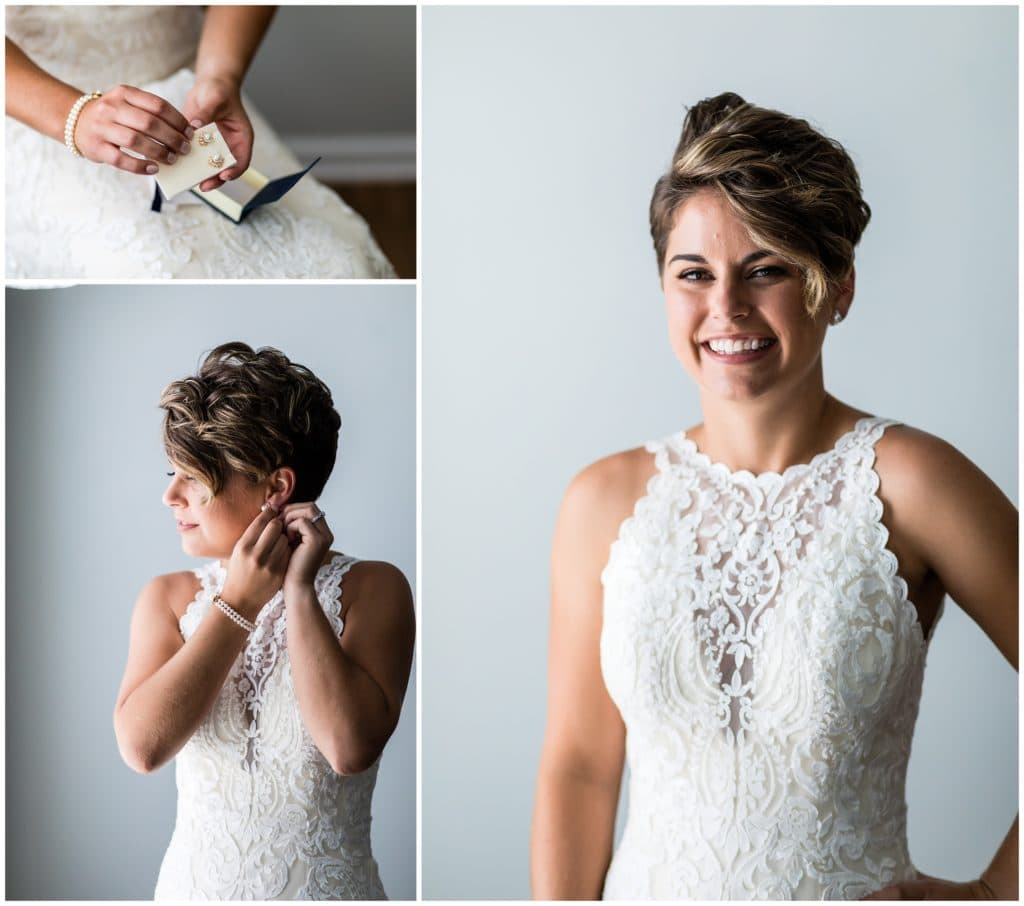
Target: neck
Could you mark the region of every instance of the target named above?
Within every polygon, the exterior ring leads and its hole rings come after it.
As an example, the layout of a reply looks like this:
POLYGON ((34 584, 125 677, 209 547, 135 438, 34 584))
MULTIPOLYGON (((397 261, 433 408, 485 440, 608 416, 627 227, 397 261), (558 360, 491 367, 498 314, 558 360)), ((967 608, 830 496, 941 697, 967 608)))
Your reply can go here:
POLYGON ((790 390, 784 395, 768 394, 753 400, 739 402, 714 398, 702 391, 703 424, 689 433, 698 448, 714 462, 724 463, 732 472, 744 469, 756 474, 767 472, 781 472, 790 465, 807 462, 816 454, 831 447, 842 428, 847 408, 825 392, 819 368, 818 380, 807 381, 796 393, 790 390))

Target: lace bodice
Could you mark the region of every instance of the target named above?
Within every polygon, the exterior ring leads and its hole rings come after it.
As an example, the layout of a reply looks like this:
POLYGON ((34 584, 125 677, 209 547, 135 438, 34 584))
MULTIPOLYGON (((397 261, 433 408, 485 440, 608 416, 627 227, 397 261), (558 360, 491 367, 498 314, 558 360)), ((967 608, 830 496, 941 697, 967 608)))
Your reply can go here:
MULTIPOLYGON (((308 174, 283 199, 258 211, 237 225, 186 192, 159 214, 151 211, 155 180, 72 156, 62 144, 6 117, 6 278, 152 279, 391 278, 395 273, 362 219, 334 193, 308 174)), ((128 83, 162 97, 180 109, 195 79, 192 71, 203 14, 200 7, 66 6, 6 7, 6 33, 39 66, 84 92, 128 83)), ((286 148, 247 97, 242 98, 255 130, 252 166, 271 178, 296 172, 304 166, 286 148)))
MULTIPOLYGON (((173 835, 162 865, 156 889, 156 899, 381 899, 385 897, 370 844, 371 802, 378 765, 354 776, 336 775, 313 742, 302 721, 294 692, 286 636, 286 608, 280 592, 260 610, 255 629, 231 670, 209 715, 176 758, 177 817, 173 835)), ((341 614, 342 578, 356 560, 339 555, 319 570, 315 583, 318 599, 337 636, 344 630, 341 614)), ((186 643, 211 608, 213 595, 222 587, 226 574, 217 560, 195 571, 202 586, 178 624, 186 643)))
POLYGON ((744 899, 856 899, 893 881, 915 877, 906 842, 905 781, 926 656, 926 641, 882 524, 873 448, 889 422, 868 417, 813 462, 758 476, 711 463, 684 434, 648 445, 658 470, 615 541, 602 576, 605 594, 600 658, 606 685, 626 724, 630 777, 628 821, 606 878, 605 898, 744 899))
POLYGON ((123 83, 136 85, 165 78, 194 61, 203 13, 201 6, 12 6, 6 8, 6 36, 12 40, 35 62, 50 74, 85 91, 107 88, 123 83))

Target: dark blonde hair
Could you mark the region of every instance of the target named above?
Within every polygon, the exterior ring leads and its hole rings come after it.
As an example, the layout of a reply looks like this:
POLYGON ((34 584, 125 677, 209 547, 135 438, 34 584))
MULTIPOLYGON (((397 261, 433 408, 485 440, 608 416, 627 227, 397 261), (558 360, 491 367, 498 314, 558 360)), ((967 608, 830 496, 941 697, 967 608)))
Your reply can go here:
POLYGON ((292 362, 276 348, 264 347, 255 351, 245 343, 231 342, 214 348, 203 360, 197 374, 169 384, 161 394, 160 407, 165 410, 163 441, 169 461, 200 479, 215 497, 222 489, 230 471, 235 471, 258 482, 285 465, 295 470, 296 485, 290 502, 307 502, 318 498, 334 466, 341 418, 334 407, 329 388, 306 367, 292 362))
POLYGON ((660 273, 664 266, 668 239, 680 206, 699 190, 711 188, 722 193, 747 228, 753 242, 793 263, 803 273, 805 303, 810 314, 815 316, 832 290, 850 274, 854 259, 854 250, 870 218, 871 210, 862 197, 859 178, 852 159, 840 144, 812 128, 807 121, 750 104, 737 94, 726 93, 704 100, 688 110, 670 169, 656 183, 650 206, 650 225, 660 273))

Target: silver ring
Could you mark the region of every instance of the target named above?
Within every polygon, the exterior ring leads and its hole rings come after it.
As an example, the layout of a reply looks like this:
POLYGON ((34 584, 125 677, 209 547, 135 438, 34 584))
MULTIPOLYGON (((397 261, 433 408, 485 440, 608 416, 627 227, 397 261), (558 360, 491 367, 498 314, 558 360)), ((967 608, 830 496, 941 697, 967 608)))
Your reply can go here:
POLYGON ((311 520, 311 524, 315 524, 319 521, 325 518, 325 514, 323 511, 319 511, 317 516, 316 516, 311 520))

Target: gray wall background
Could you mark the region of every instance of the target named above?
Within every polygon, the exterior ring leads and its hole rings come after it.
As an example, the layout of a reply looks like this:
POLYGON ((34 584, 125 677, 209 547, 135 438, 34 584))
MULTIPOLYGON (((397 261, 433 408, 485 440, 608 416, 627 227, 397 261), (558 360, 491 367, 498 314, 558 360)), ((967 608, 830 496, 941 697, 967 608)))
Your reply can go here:
POLYGON ((416 136, 416 6, 281 6, 277 12, 246 79, 245 90, 279 133, 397 133, 416 136))
MULTIPOLYGON (((426 898, 525 898, 528 894, 528 835, 545 712, 548 557, 556 510, 571 475, 596 458, 700 421, 697 393, 669 348, 646 214, 651 188, 670 161, 687 103, 730 89, 754 102, 809 118, 853 152, 874 215, 858 254, 858 295, 849 319, 828 337, 825 353, 827 387, 841 399, 946 437, 1017 499, 1017 12, 1015 8, 749 7, 425 8, 422 13, 423 93, 423 546, 426 611, 422 648, 423 893, 426 898)), ((950 603, 932 643, 908 786, 910 849, 918 868, 941 877, 966 880, 984 869, 1011 822, 1017 803, 1017 684, 1015 674, 975 625, 950 603)))
MULTIPOLYGON (((170 380, 193 373, 204 351, 230 339, 278 347, 326 381, 343 418, 338 463, 321 499, 336 538, 335 549, 396 564, 416 588, 416 397, 415 292, 412 286, 124 285, 6 293, 7 468, 6 709, 7 898, 16 899, 149 899, 174 822, 176 790, 170 764, 151 776, 136 775, 120 761, 112 728, 112 711, 126 657, 130 613, 140 588, 154 575, 197 565, 183 554, 169 513, 160 500, 168 469, 160 440, 159 392, 170 380)), ((414 672, 398 728, 383 755, 373 810, 373 844, 385 887, 393 899, 416 898, 416 688, 414 672)))

